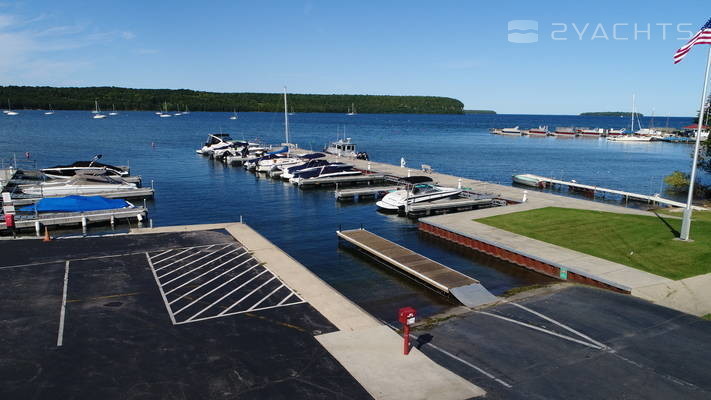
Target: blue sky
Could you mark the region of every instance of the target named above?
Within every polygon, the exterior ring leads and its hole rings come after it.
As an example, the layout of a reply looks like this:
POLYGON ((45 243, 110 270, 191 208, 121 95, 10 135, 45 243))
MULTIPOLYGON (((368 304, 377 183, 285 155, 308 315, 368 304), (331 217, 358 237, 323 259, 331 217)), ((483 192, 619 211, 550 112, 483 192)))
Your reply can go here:
POLYGON ((460 99, 468 109, 493 109, 501 113, 574 114, 586 111, 629 110, 632 92, 637 95, 639 111, 645 114, 691 116, 699 106, 707 46, 699 46, 679 65, 672 64, 672 54, 684 43, 689 31, 696 31, 711 15, 707 1, 603 1, 587 2, 557 1, 369 1, 347 2, 319 1, 144 1, 98 2, 57 0, 0 2, 0 85, 114 86, 148 88, 183 88, 226 92, 241 91, 278 92, 286 84, 291 92, 451 96, 460 99), (538 43, 512 43, 508 41, 509 20, 538 20, 538 43), (639 31, 651 30, 634 36, 634 23, 639 31))

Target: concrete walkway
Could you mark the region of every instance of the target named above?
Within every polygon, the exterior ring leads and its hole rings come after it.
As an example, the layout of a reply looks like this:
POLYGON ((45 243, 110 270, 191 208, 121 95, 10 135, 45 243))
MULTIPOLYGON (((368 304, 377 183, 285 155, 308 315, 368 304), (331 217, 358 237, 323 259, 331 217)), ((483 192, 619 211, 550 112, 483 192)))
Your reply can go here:
POLYGON ((251 252, 254 258, 264 263, 267 268, 333 324, 340 331, 316 336, 317 340, 339 361, 375 399, 447 399, 457 400, 486 395, 484 390, 435 363, 417 349, 413 349, 407 357, 402 354, 403 338, 366 312, 327 284, 306 268, 248 226, 240 223, 228 223, 191 226, 183 226, 141 229, 131 232, 137 234, 164 232, 180 232, 211 229, 225 229, 251 252))
MULTIPOLYGON (((711 292, 706 289, 711 286, 711 274, 694 277, 676 281, 627 266, 520 235, 473 221, 475 219, 541 208, 543 202, 539 201, 504 207, 492 208, 425 218, 421 222, 513 252, 566 270, 619 289, 633 295, 673 309, 696 315, 704 315, 711 312, 711 292)), ((611 211, 603 207, 595 207, 599 203, 587 202, 587 210, 611 211)), ((621 208, 635 214, 654 215, 648 212, 621 208)))

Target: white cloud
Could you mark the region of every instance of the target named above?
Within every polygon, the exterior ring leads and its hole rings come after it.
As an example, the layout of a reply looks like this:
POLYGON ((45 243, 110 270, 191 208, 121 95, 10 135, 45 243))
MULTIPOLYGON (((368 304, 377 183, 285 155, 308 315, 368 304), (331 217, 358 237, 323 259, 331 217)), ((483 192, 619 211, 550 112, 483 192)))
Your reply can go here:
POLYGON ((134 33, 127 31, 106 31, 90 30, 88 26, 75 24, 50 26, 38 26, 38 22, 48 20, 45 14, 27 20, 11 14, 0 14, 0 78, 3 84, 61 84, 75 78, 79 71, 89 69, 93 66, 91 61, 67 57, 62 59, 63 51, 98 45, 118 39, 130 40, 136 37, 134 33))

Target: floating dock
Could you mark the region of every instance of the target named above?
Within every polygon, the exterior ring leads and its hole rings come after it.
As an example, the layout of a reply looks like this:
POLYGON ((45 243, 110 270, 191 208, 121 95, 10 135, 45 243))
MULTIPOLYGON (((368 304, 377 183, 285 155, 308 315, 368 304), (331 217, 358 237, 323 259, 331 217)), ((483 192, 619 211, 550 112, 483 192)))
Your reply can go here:
MULTIPOLYGON (((139 198, 149 198, 154 196, 154 188, 144 188, 142 187, 135 190, 121 191, 116 191, 101 193, 93 193, 87 195, 94 196, 100 196, 108 198, 134 199, 139 198)), ((12 204, 19 206, 33 204, 42 199, 42 197, 30 196, 24 196, 21 194, 16 194, 12 196, 12 204)), ((70 194, 61 194, 63 195, 51 196, 44 196, 47 197, 63 197, 70 194)))
POLYGON ((316 186, 350 184, 371 184, 385 181, 386 177, 384 174, 365 174, 363 175, 337 177, 317 178, 305 179, 297 181, 295 184, 301 187, 316 186))
POLYGON ((381 186, 357 188, 341 189, 336 189, 334 193, 336 199, 339 200, 352 199, 356 199, 364 197, 372 197, 377 198, 382 196, 388 192, 401 189, 405 186, 401 185, 399 186, 381 186))
MULTIPOLYGON (((84 233, 88 224, 99 223, 109 223, 113 226, 117 220, 124 219, 136 219, 140 225, 146 216, 146 209, 141 206, 138 207, 117 209, 67 213, 44 213, 37 216, 29 214, 28 215, 16 214, 15 224, 17 230, 33 228, 39 237, 42 232, 42 227, 73 225, 81 224, 84 233)), ((0 229, 4 230, 8 228, 3 221, 0 225, 0 229)))
POLYGON ((10 169, 0 169, 0 192, 4 190, 5 186, 13 179, 17 171, 17 170, 13 168, 8 168, 10 169))
MULTIPOLYGON (((629 199, 651 203, 663 204, 678 207, 685 208, 687 204, 680 202, 663 198, 656 195, 647 195, 636 193, 606 188, 597 186, 578 183, 574 181, 567 181, 531 174, 523 174, 515 176, 524 176, 527 178, 538 182, 537 187, 545 188, 549 188, 555 185, 566 186, 572 190, 587 192, 593 194, 599 193, 619 195, 626 199, 629 199)), ((705 210, 707 208, 695 206, 692 208, 699 210, 705 210)))
POLYGON ((337 231, 338 237, 354 245, 358 248, 395 267, 402 272, 440 291, 451 295, 468 307, 474 307, 493 302, 498 299, 485 288, 476 280, 406 248, 363 229, 337 231))
POLYGON ((457 198, 436 200, 428 202, 416 203, 406 205, 403 210, 405 215, 414 217, 418 216, 429 215, 440 212, 456 212, 470 210, 477 208, 482 208, 506 205, 506 201, 496 199, 492 197, 487 197, 473 198, 457 198))

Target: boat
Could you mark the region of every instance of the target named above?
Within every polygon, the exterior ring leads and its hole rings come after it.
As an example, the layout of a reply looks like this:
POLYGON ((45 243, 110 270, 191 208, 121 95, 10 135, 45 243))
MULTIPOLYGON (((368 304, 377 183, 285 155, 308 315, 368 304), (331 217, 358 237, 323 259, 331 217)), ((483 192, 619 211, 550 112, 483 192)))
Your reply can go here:
POLYGON ((325 147, 324 152, 340 156, 349 157, 356 157, 358 154, 356 150, 356 144, 352 143, 351 138, 344 138, 330 143, 325 147))
POLYGON ((609 135, 607 138, 608 141, 623 142, 651 142, 654 136, 650 135, 641 135, 636 133, 642 131, 641 124, 638 116, 637 118, 637 122, 639 129, 637 132, 635 132, 635 118, 636 114, 635 94, 633 94, 632 99, 631 128, 632 134, 609 135))
POLYGON ((518 174, 512 176, 513 182, 526 186, 537 187, 541 188, 546 186, 546 183, 538 176, 530 174, 518 174))
POLYGON ((109 113, 110 116, 114 116, 119 114, 116 111, 115 106, 113 103, 112 105, 112 112, 109 113))
POLYGON ((272 176, 278 175, 282 175, 286 170, 292 167, 296 167, 301 166, 309 162, 309 161, 319 159, 325 157, 325 154, 321 153, 310 153, 294 157, 289 157, 295 160, 294 162, 281 162, 270 170, 272 176))
POLYGON ((10 101, 8 98, 8 109, 5 111, 4 112, 5 115, 11 116, 15 116, 19 114, 18 112, 12 111, 10 101))
POLYGON ((217 133, 215 134, 209 134, 205 143, 200 149, 195 151, 199 154, 206 155, 210 155, 213 151, 232 146, 232 140, 229 134, 217 133))
POLYGON ((93 119, 102 119, 107 118, 107 116, 103 114, 101 114, 98 104, 98 100, 95 100, 95 110, 91 112, 95 115, 93 115, 93 119))
POLYGON ((54 113, 54 109, 53 111, 52 106, 50 103, 49 107, 49 111, 45 112, 44 111, 44 115, 53 115, 54 113))
POLYGON ((607 136, 617 136, 625 134, 626 130, 627 129, 624 128, 620 129, 608 129, 606 132, 607 136))
POLYGON ((167 112, 167 102, 164 102, 164 103, 163 107, 159 113, 157 113, 160 118, 167 118, 173 116, 167 112))
POLYGON ((180 112, 179 107, 179 105, 176 106, 176 112, 172 115, 177 116, 179 116, 184 115, 180 112))
POLYGON ((387 211, 396 211, 401 209, 408 205, 458 196, 462 191, 462 189, 452 188, 435 185, 431 177, 425 176, 413 176, 401 179, 406 185, 405 189, 396 190, 387 194, 379 201, 376 204, 379 209, 387 211))
POLYGON ((298 165, 289 166, 282 169, 281 179, 288 180, 294 177, 297 172, 303 171, 307 169, 320 167, 333 164, 346 165, 341 163, 332 163, 327 160, 323 159, 314 159, 298 165))
POLYGON ((577 135, 576 130, 574 127, 556 127, 554 132, 555 136, 571 137, 575 137, 577 135))
POLYGON ((274 170, 281 166, 294 166, 303 162, 297 157, 290 157, 285 155, 276 157, 264 158, 258 161, 256 165, 256 172, 269 172, 274 170))
POLYGON ((288 152, 288 146, 284 146, 278 150, 266 153, 266 154, 260 157, 250 159, 246 160, 243 160, 243 167, 251 171, 256 170, 258 163, 263 160, 286 157, 288 152))
POLYGON ((352 116, 357 114, 356 113, 355 108, 353 102, 351 106, 348 110, 348 111, 346 115, 352 116))
POLYGON ((362 171, 355 169, 353 166, 345 164, 330 164, 324 166, 306 169, 295 173, 293 177, 289 179, 290 182, 298 184, 306 180, 322 178, 330 178, 362 175, 362 171))
POLYGON ((39 184, 29 185, 19 185, 18 188, 24 193, 29 195, 46 196, 76 195, 95 194, 109 192, 137 190, 137 185, 133 183, 129 183, 120 178, 103 175, 86 175, 80 174, 65 180, 54 182, 44 182, 39 184))
POLYGON ((233 115, 229 117, 230 120, 234 120, 238 119, 238 117, 236 111, 237 110, 233 110, 233 115))
POLYGON ((548 126, 540 126, 537 128, 535 128, 524 131, 526 135, 527 134, 531 136, 546 136, 550 134, 549 129, 548 131, 548 126))
POLYGON ((31 205, 18 208, 17 212, 46 213, 73 212, 79 212, 135 208, 134 204, 122 199, 111 199, 100 196, 86 196, 73 195, 61 197, 44 198, 31 205))
POLYGON ((604 130, 602 129, 597 128, 593 129, 589 128, 577 128, 577 134, 580 136, 586 137, 601 136, 604 132, 604 130))
POLYGON ((59 165, 42 169, 40 171, 47 176, 54 179, 64 179, 72 177, 83 172, 98 173, 106 173, 107 175, 121 177, 128 176, 130 171, 125 167, 121 167, 95 162, 99 158, 95 157, 95 159, 90 161, 77 161, 68 165, 59 165))

